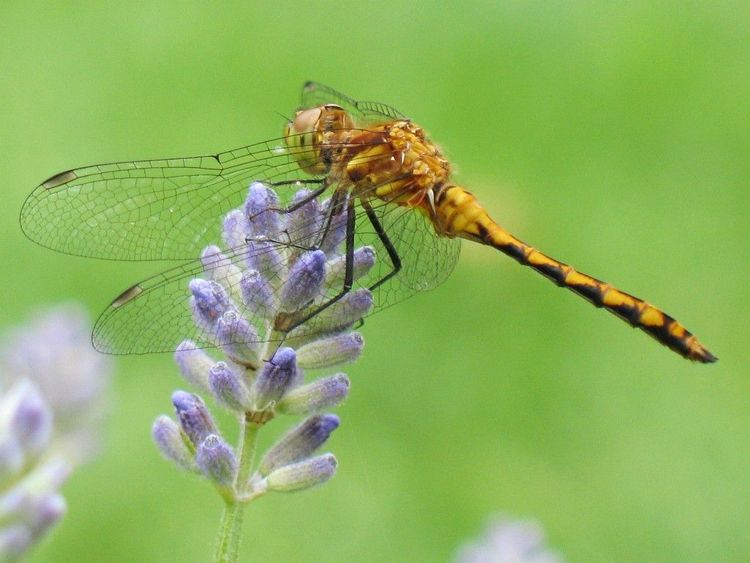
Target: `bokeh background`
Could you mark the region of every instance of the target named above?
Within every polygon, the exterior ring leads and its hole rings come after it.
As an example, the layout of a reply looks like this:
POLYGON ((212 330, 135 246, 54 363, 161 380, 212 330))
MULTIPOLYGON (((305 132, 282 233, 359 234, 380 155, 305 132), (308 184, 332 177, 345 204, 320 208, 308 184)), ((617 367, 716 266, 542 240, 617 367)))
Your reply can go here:
MULTIPOLYGON (((25 240, 18 226, 17 215, 25 195, 50 174, 75 166, 123 159, 204 154, 278 136, 305 79, 318 79, 358 98, 391 103, 425 126, 457 165, 460 180, 474 191, 500 223, 544 251, 655 303, 681 320, 722 359, 715 366, 692 365, 646 337, 490 249, 465 245, 459 266, 446 284, 367 320, 365 356, 346 370, 353 381, 352 398, 338 411, 344 422, 329 444, 340 461, 339 474, 325 487, 295 495, 270 495, 248 509, 244 531, 243 560, 286 561, 445 561, 497 511, 541 521, 552 545, 572 561, 747 561, 750 555, 750 389, 748 339, 750 124, 750 11, 744 2, 465 2, 447 9, 441 3, 279 2, 205 3, 5 2, 0 26, 0 133, 3 204, 0 208, 0 255, 6 287, 0 295, 2 327, 12 326, 40 307, 71 299, 82 300, 95 316, 120 290, 168 265, 115 263, 56 255, 25 240)), ((183 385, 168 354, 120 359, 103 456, 76 472, 64 489, 70 513, 32 557, 32 561, 206 561, 222 504, 209 485, 177 472, 159 456, 148 435, 153 418, 170 410, 169 393, 183 385)))

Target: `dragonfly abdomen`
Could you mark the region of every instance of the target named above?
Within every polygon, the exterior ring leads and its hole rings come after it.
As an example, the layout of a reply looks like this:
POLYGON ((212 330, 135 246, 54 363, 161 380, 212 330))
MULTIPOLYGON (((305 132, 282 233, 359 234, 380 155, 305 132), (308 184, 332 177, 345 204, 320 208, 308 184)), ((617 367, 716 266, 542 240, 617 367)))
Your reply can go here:
POLYGON ((688 359, 705 363, 713 362, 717 359, 678 321, 659 309, 640 299, 544 254, 533 247, 521 241, 493 221, 471 193, 457 186, 450 186, 441 190, 435 200, 435 216, 436 228, 445 235, 466 238, 494 247, 523 265, 530 267, 560 287, 566 287, 594 305, 608 310, 632 326, 639 328, 669 348, 688 359))

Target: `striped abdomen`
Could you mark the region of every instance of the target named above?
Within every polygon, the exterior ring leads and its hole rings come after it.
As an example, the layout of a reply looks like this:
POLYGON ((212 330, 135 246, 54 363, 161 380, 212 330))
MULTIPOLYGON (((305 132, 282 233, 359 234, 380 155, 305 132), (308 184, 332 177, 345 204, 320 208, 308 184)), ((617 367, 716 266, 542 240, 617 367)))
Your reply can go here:
POLYGON ((522 264, 532 268, 561 287, 566 287, 598 307, 603 307, 635 327, 639 328, 666 346, 688 359, 705 363, 713 362, 717 360, 682 324, 659 309, 636 297, 622 291, 602 281, 577 271, 570 266, 547 256, 516 238, 493 221, 471 193, 457 186, 448 186, 440 190, 435 196, 435 227, 442 234, 470 239, 496 248, 522 264))

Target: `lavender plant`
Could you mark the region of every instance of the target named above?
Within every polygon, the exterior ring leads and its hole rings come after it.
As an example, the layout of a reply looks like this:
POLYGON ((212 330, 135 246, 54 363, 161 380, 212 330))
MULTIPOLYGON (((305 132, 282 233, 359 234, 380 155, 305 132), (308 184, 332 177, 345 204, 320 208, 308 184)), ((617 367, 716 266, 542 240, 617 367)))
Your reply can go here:
POLYGON ((2 384, 0 401, 0 561, 10 561, 21 557, 52 528, 66 512, 66 503, 59 490, 75 465, 89 459, 95 450, 99 440, 97 428, 103 413, 103 396, 111 371, 110 360, 98 356, 90 347, 87 317, 79 306, 65 305, 52 310, 26 326, 17 329, 8 335, 0 346, 0 380, 2 384))
POLYGON ((503 516, 496 516, 489 523, 481 536, 473 541, 461 546, 455 559, 456 563, 563 563, 563 559, 559 554, 549 549, 546 544, 544 531, 538 523, 532 520, 516 520, 503 516))
MULTIPOLYGON (((306 381, 305 370, 327 370, 358 359, 365 342, 352 328, 372 307, 372 297, 368 289, 353 290, 289 332, 278 327, 289 326, 290 319, 303 320, 342 289, 345 263, 341 248, 346 228, 341 214, 334 215, 328 229, 324 228, 330 203, 321 203, 304 189, 295 194, 293 211, 282 211, 276 192, 262 183, 253 183, 243 209, 230 212, 224 220, 223 239, 232 252, 226 255, 216 246, 207 247, 202 254, 204 277, 191 280, 189 287, 194 321, 203 338, 198 342, 187 340, 180 344, 174 357, 184 379, 201 394, 209 396, 222 408, 235 414, 240 425, 239 444, 233 448, 224 438, 202 397, 197 394, 180 390, 171 395, 176 417, 160 416, 153 425, 153 437, 163 455, 180 467, 209 479, 226 503, 216 543, 216 561, 237 561, 243 506, 265 493, 301 491, 329 480, 336 472, 337 460, 332 453, 317 453, 340 423, 338 416, 322 412, 345 400, 351 383, 343 372, 306 381), (256 461, 256 447, 259 430, 280 414, 304 417, 256 461), (221 351, 225 359, 217 359, 204 350, 206 343, 221 351)), ((354 278, 365 275, 376 261, 371 247, 360 247, 354 253, 354 278)))
POLYGON ((98 353, 90 346, 91 324, 88 314, 81 305, 71 302, 54 307, 37 316, 25 325, 10 331, 0 343, 0 371, 3 385, 7 387, 14 382, 27 379, 35 383, 54 415, 53 439, 51 445, 67 459, 76 464, 85 463, 98 452, 101 441, 101 426, 107 411, 107 395, 113 370, 111 358, 98 353))

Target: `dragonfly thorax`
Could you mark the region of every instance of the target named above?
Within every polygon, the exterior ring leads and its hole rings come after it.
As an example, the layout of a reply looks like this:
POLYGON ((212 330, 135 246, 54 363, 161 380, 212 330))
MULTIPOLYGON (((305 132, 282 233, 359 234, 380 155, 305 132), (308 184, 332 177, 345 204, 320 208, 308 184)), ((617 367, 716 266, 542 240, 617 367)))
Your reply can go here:
POLYGON ((382 200, 414 208, 419 208, 430 217, 434 216, 433 204, 436 193, 449 183, 451 172, 450 164, 443 156, 438 146, 428 139, 421 127, 408 120, 401 120, 380 125, 368 130, 369 135, 378 141, 371 144, 363 143, 363 148, 356 157, 350 159, 346 166, 346 175, 356 186, 357 192, 374 196, 382 200))

